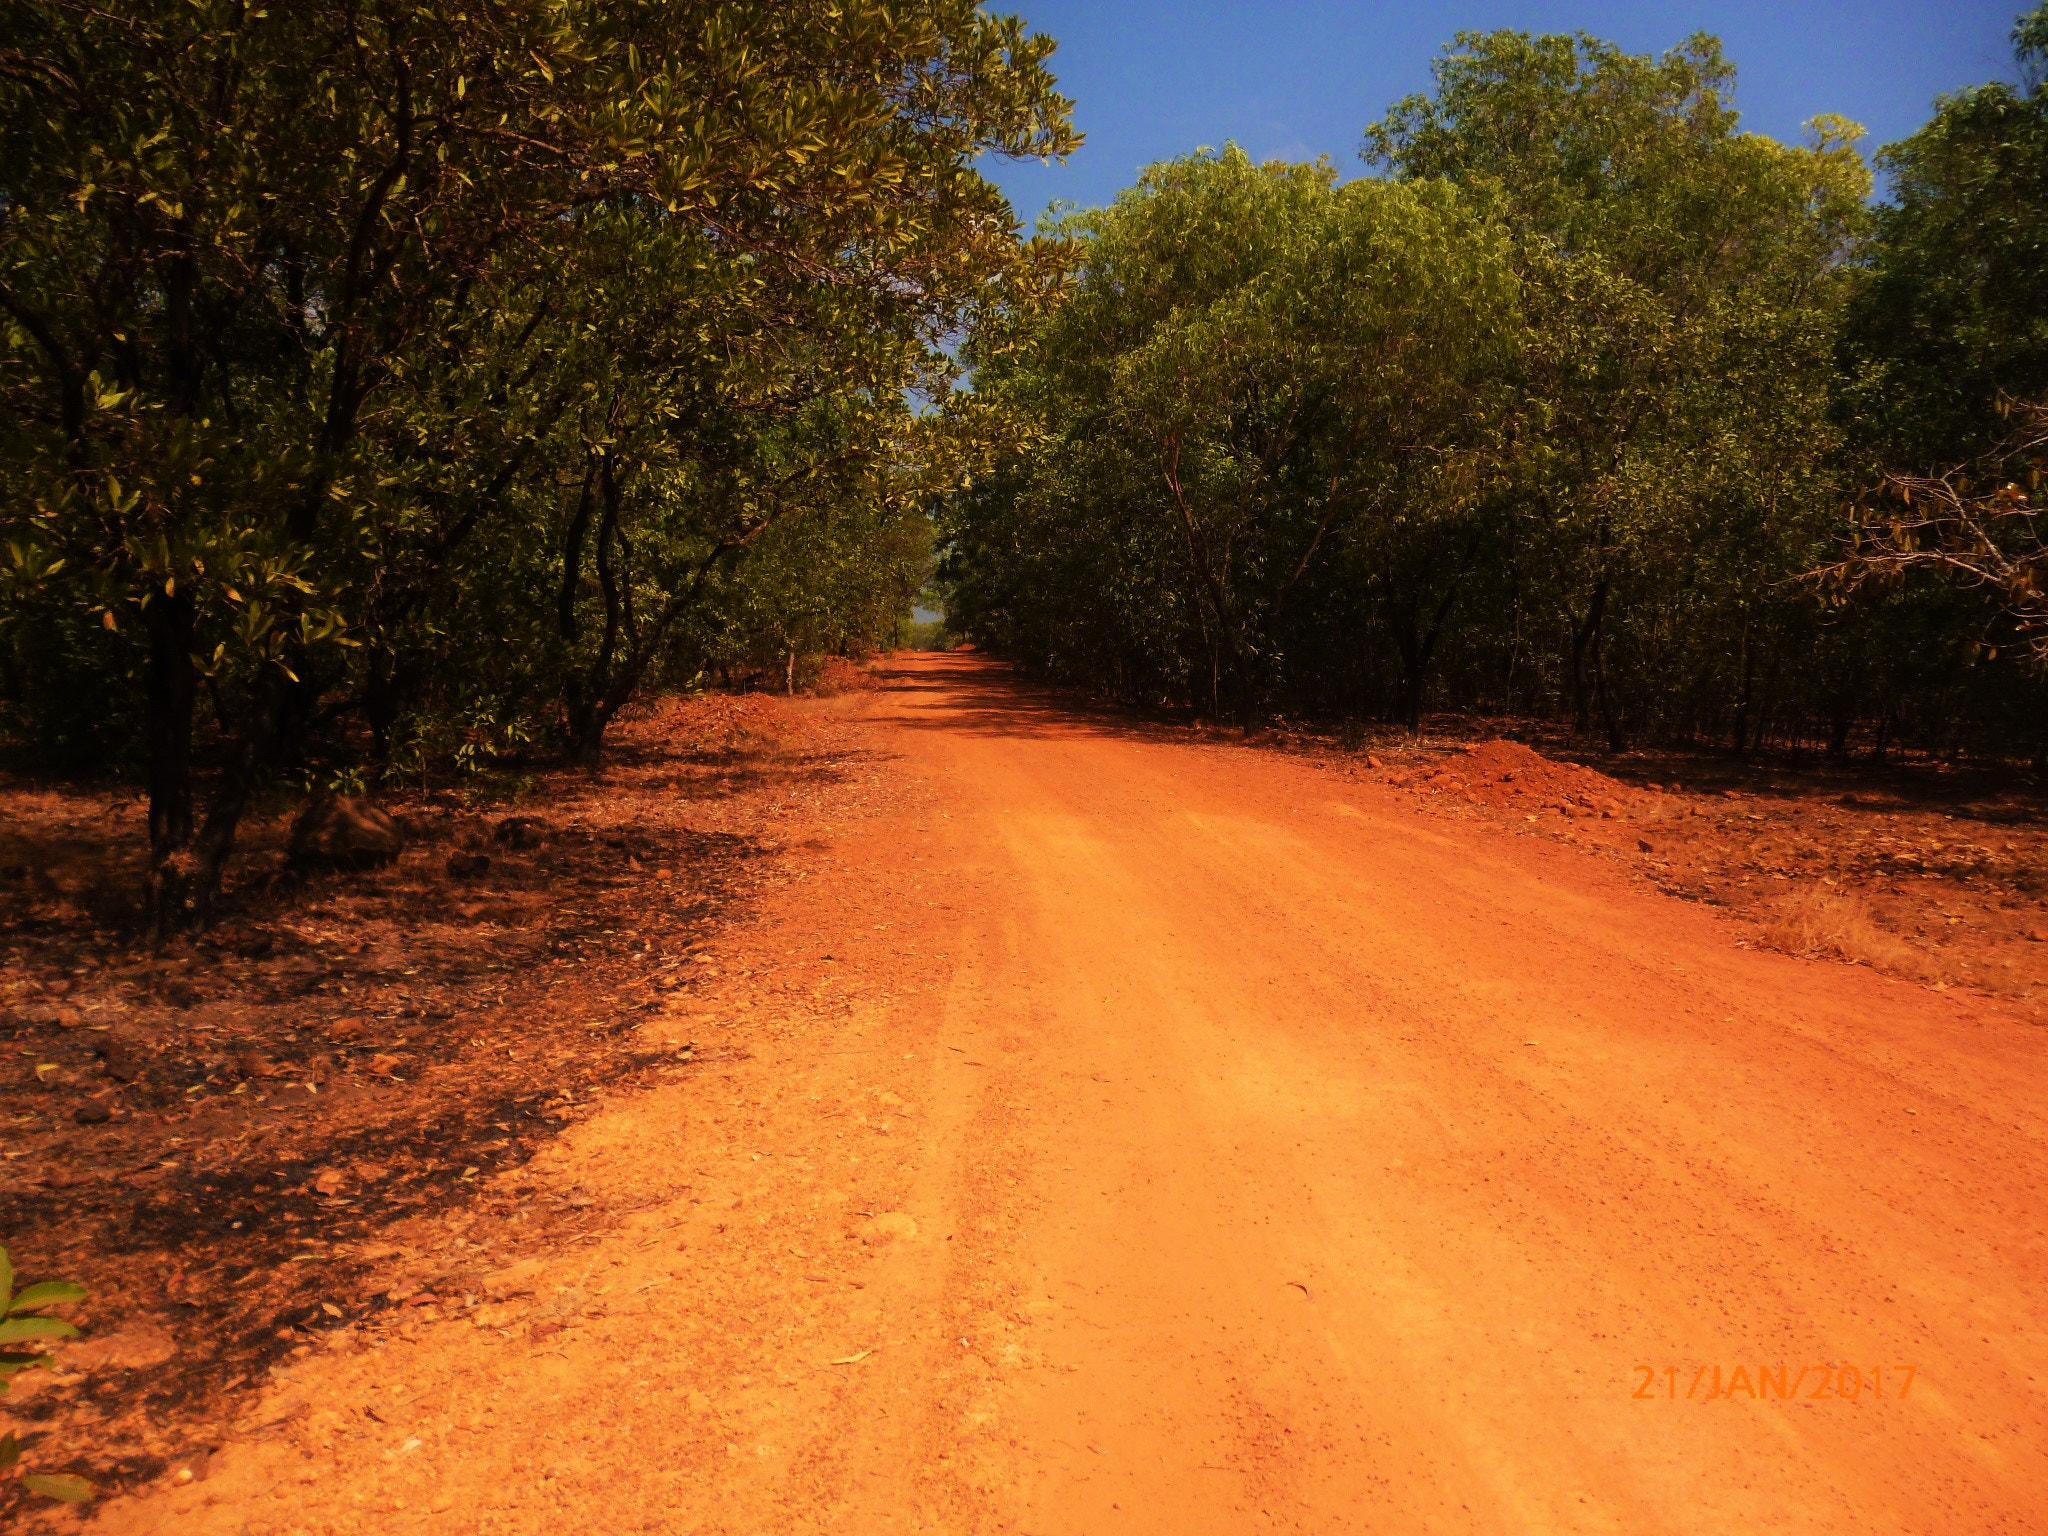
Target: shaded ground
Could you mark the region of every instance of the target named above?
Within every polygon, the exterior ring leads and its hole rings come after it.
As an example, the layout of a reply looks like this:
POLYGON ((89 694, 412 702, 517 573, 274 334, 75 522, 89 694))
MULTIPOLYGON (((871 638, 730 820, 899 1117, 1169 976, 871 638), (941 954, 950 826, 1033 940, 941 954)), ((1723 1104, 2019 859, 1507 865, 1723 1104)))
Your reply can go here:
POLYGON ((145 1484, 224 1439, 238 1394, 275 1362, 425 1321, 460 1305, 509 1239, 566 1241, 587 1226, 591 1197, 572 1190, 541 1197, 517 1174, 533 1153, 612 1094, 733 1056, 725 1024, 693 1001, 716 967, 691 962, 700 940, 791 869, 787 827, 840 789, 855 757, 831 732, 793 725, 765 699, 698 698, 627 723, 602 781, 553 774, 514 805, 472 805, 453 793, 388 801, 410 830, 397 865, 371 874, 287 875, 281 821, 255 827, 227 924, 198 944, 151 956, 127 935, 140 868, 135 808, 100 795, 0 786, 0 939, 0 1235, 24 1278, 79 1277, 93 1294, 73 1315, 95 1338, 68 1351, 63 1372, 25 1374, 1 1406, 43 1448, 113 1490, 145 1484))

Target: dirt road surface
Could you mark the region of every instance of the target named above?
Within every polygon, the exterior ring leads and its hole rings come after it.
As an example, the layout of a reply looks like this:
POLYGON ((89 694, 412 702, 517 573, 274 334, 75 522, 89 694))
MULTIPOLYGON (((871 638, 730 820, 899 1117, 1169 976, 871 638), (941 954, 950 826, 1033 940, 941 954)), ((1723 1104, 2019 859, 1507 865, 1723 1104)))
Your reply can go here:
POLYGON ((317 1351, 290 1369, 189 1486, 107 1507, 103 1529, 144 1532, 1018 1532, 1052 1536, 1266 1532, 2024 1531, 2048 1529, 2048 1035, 1984 1001, 1738 947, 1725 918, 1653 891, 1612 861, 1498 828, 1451 823, 1307 764, 1071 712, 958 655, 896 665, 879 689, 809 706, 854 717, 872 748, 864 786, 816 836, 815 870, 718 943, 693 1037, 714 1067, 620 1103, 566 1135, 539 1171, 607 1211, 608 1236, 515 1265, 478 1304, 378 1349, 317 1351))

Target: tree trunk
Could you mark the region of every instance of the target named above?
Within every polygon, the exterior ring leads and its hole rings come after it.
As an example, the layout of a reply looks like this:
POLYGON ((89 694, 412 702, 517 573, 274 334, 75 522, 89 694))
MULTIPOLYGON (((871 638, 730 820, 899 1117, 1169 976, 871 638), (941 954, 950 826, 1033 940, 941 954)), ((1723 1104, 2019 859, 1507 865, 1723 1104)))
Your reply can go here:
POLYGON ((400 717, 417 694, 421 681, 421 664, 416 656, 400 657, 388 649, 381 648, 371 657, 364 688, 363 712, 371 731, 371 756, 380 769, 388 768, 394 745, 395 728, 400 717))
MULTIPOLYGON (((315 691, 307 682, 291 677, 280 664, 270 664, 258 674, 249 719, 224 770, 193 846, 195 866, 190 894, 191 918, 201 928, 212 923, 226 864, 231 857, 242 818, 264 771, 276 761, 281 744, 310 713, 315 691)), ((302 662, 301 679, 307 674, 302 662)))
POLYGON ((1571 665, 1575 732, 1586 733, 1591 729, 1587 664, 1589 647, 1597 659, 1599 635, 1603 626, 1609 583, 1603 576, 1596 584, 1585 619, 1573 627, 1571 665))
POLYGON ((572 642, 581 635, 575 602, 584 542, 588 536, 594 483, 599 511, 594 547, 599 596, 603 605, 603 629, 596 656, 585 670, 570 670, 564 684, 566 725, 573 759, 582 767, 594 773, 601 765, 604 733, 616 706, 606 707, 613 688, 613 667, 623 623, 620 592, 612 562, 612 542, 616 534, 623 494, 609 454, 596 458, 587 474, 566 545, 557 619, 564 639, 572 642))
POLYGON ((1754 691, 1754 655, 1750 640, 1750 626, 1745 622, 1741 638, 1742 658, 1742 685, 1736 713, 1734 736, 1734 752, 1737 757, 1747 757, 1751 745, 1749 733, 1754 691))
POLYGON ((1834 761, 1846 758, 1848 751, 1848 741, 1852 725, 1852 721, 1846 712, 1837 712, 1830 718, 1827 751, 1827 756, 1834 761))
POLYGON ((150 770, 152 866, 146 913, 150 934, 160 942, 185 927, 204 928, 213 921, 226 866, 231 857, 241 821, 263 772, 272 764, 291 724, 308 716, 315 690, 304 682, 294 681, 279 664, 266 665, 257 677, 251 709, 195 836, 192 820, 190 734, 196 689, 187 652, 184 673, 169 665, 161 685, 152 664, 151 691, 152 752, 150 770))
POLYGON ((1409 607, 1402 610, 1394 625, 1396 645, 1399 656, 1399 674, 1397 679, 1395 709, 1399 722, 1413 732, 1418 728, 1422 687, 1420 675, 1421 667, 1421 646, 1413 608, 1409 607))
POLYGON ((183 922, 192 870, 189 850, 193 831, 191 772, 193 722, 199 683, 191 653, 194 613, 189 597, 157 595, 143 611, 150 641, 147 669, 148 715, 148 817, 151 861, 145 900, 145 917, 151 936, 161 942, 183 922))
POLYGON ((1249 736, 1260 725, 1264 695, 1264 678, 1257 674, 1262 670, 1246 655, 1241 636, 1233 633, 1229 656, 1229 673, 1232 679, 1234 698, 1234 713, 1243 732, 1249 736))
POLYGON ((575 510, 565 537, 564 552, 557 595, 557 615, 558 631, 564 641, 572 642, 579 637, 580 629, 576 608, 584 546, 591 520, 592 498, 597 472, 597 459, 593 455, 586 466, 575 510))
POLYGON ((572 722, 571 753, 573 761, 587 773, 595 774, 602 768, 604 736, 608 721, 595 711, 586 711, 580 719, 572 722))
POLYGON ((1604 581, 1601 590, 1601 622, 1593 629, 1590 648, 1593 678, 1598 705, 1608 741, 1608 751, 1618 754, 1625 750, 1626 743, 1604 672, 1604 613, 1606 590, 1604 581))
POLYGON ((1507 663, 1504 681, 1503 702, 1508 713, 1514 712, 1518 669, 1523 647, 1524 608, 1520 577, 1520 561, 1511 554, 1509 568, 1510 590, 1509 595, 1510 621, 1507 663))
POLYGON ((1775 647, 1762 681, 1761 695, 1753 714, 1751 733, 1752 750, 1762 750, 1769 742, 1777 701, 1777 690, 1782 664, 1782 653, 1775 647))
POLYGON ((1459 589, 1455 582, 1437 603, 1426 631, 1419 630, 1417 605, 1412 602, 1402 605, 1396 636, 1402 660, 1402 674, 1398 687, 1398 707, 1402 723, 1412 732, 1418 731, 1433 654, 1447 619, 1455 604, 1459 589))

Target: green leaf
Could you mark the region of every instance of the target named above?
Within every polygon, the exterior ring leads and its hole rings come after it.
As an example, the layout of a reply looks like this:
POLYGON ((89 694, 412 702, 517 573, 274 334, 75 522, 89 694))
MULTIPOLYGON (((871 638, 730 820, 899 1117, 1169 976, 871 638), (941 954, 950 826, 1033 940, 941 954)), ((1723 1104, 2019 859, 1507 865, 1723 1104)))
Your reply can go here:
POLYGON ((11 1299, 13 1274, 10 1260, 7 1251, 4 1247, 0 1247, 0 1314, 4 1314, 11 1299))
POLYGON ((16 1314, 33 1311, 45 1307, 67 1302, 82 1301, 87 1295, 86 1288, 72 1281, 46 1281, 29 1287, 15 1296, 7 1311, 16 1314))
POLYGON ((33 1338, 69 1338, 78 1336, 78 1328, 59 1319, 34 1316, 18 1316, 0 1320, 0 1345, 33 1338))
POLYGON ((22 1479, 24 1486, 31 1491, 58 1501, 77 1504, 91 1500, 95 1492, 94 1485, 82 1477, 72 1474, 29 1474, 22 1479))

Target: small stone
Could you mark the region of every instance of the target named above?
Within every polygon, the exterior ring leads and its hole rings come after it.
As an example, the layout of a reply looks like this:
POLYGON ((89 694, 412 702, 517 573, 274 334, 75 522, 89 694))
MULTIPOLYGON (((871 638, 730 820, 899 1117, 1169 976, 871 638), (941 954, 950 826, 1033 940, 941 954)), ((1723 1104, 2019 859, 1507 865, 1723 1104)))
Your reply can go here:
POLYGON ((858 1230, 861 1240, 870 1246, 879 1246, 916 1236, 919 1228, 913 1217, 899 1211, 883 1212, 863 1223, 858 1230))
POLYGON ((65 1368, 89 1371, 105 1369, 131 1370, 151 1368, 171 1359, 176 1352, 176 1344, 168 1332, 144 1324, 119 1332, 99 1335, 70 1343, 65 1347, 62 1357, 65 1368))
POLYGON ((515 1296, 532 1294, 546 1272, 547 1267, 541 1259, 528 1258, 486 1275, 482 1281, 484 1294, 494 1300, 501 1300, 515 1296))
POLYGON ((142 1077, 141 1056, 133 1043, 116 1035, 103 1042, 99 1050, 107 1076, 120 1083, 134 1083, 142 1077))
POLYGON ((397 822, 387 813, 364 800, 349 796, 328 796, 314 800, 293 824, 288 845, 289 858, 294 865, 323 865, 360 870, 393 861, 402 850, 404 839, 397 822))
POLYGON ((1376 755, 1368 754, 1366 758, 1366 763, 1369 768, 1376 770, 1380 769, 1384 766, 1382 760, 1376 755))
POLYGON ((97 1102, 88 1102, 78 1107, 73 1116, 75 1123, 82 1125, 95 1125, 108 1123, 112 1117, 111 1111, 105 1104, 97 1102))
POLYGON ((502 845, 515 849, 525 850, 540 846, 543 829, 541 823, 532 818, 516 816, 506 818, 499 822, 493 833, 494 839, 502 845))
POLYGON ((1645 838, 1638 838, 1638 847, 1641 852, 1645 854, 1651 854, 1655 852, 1655 848, 1651 841, 1645 838))

